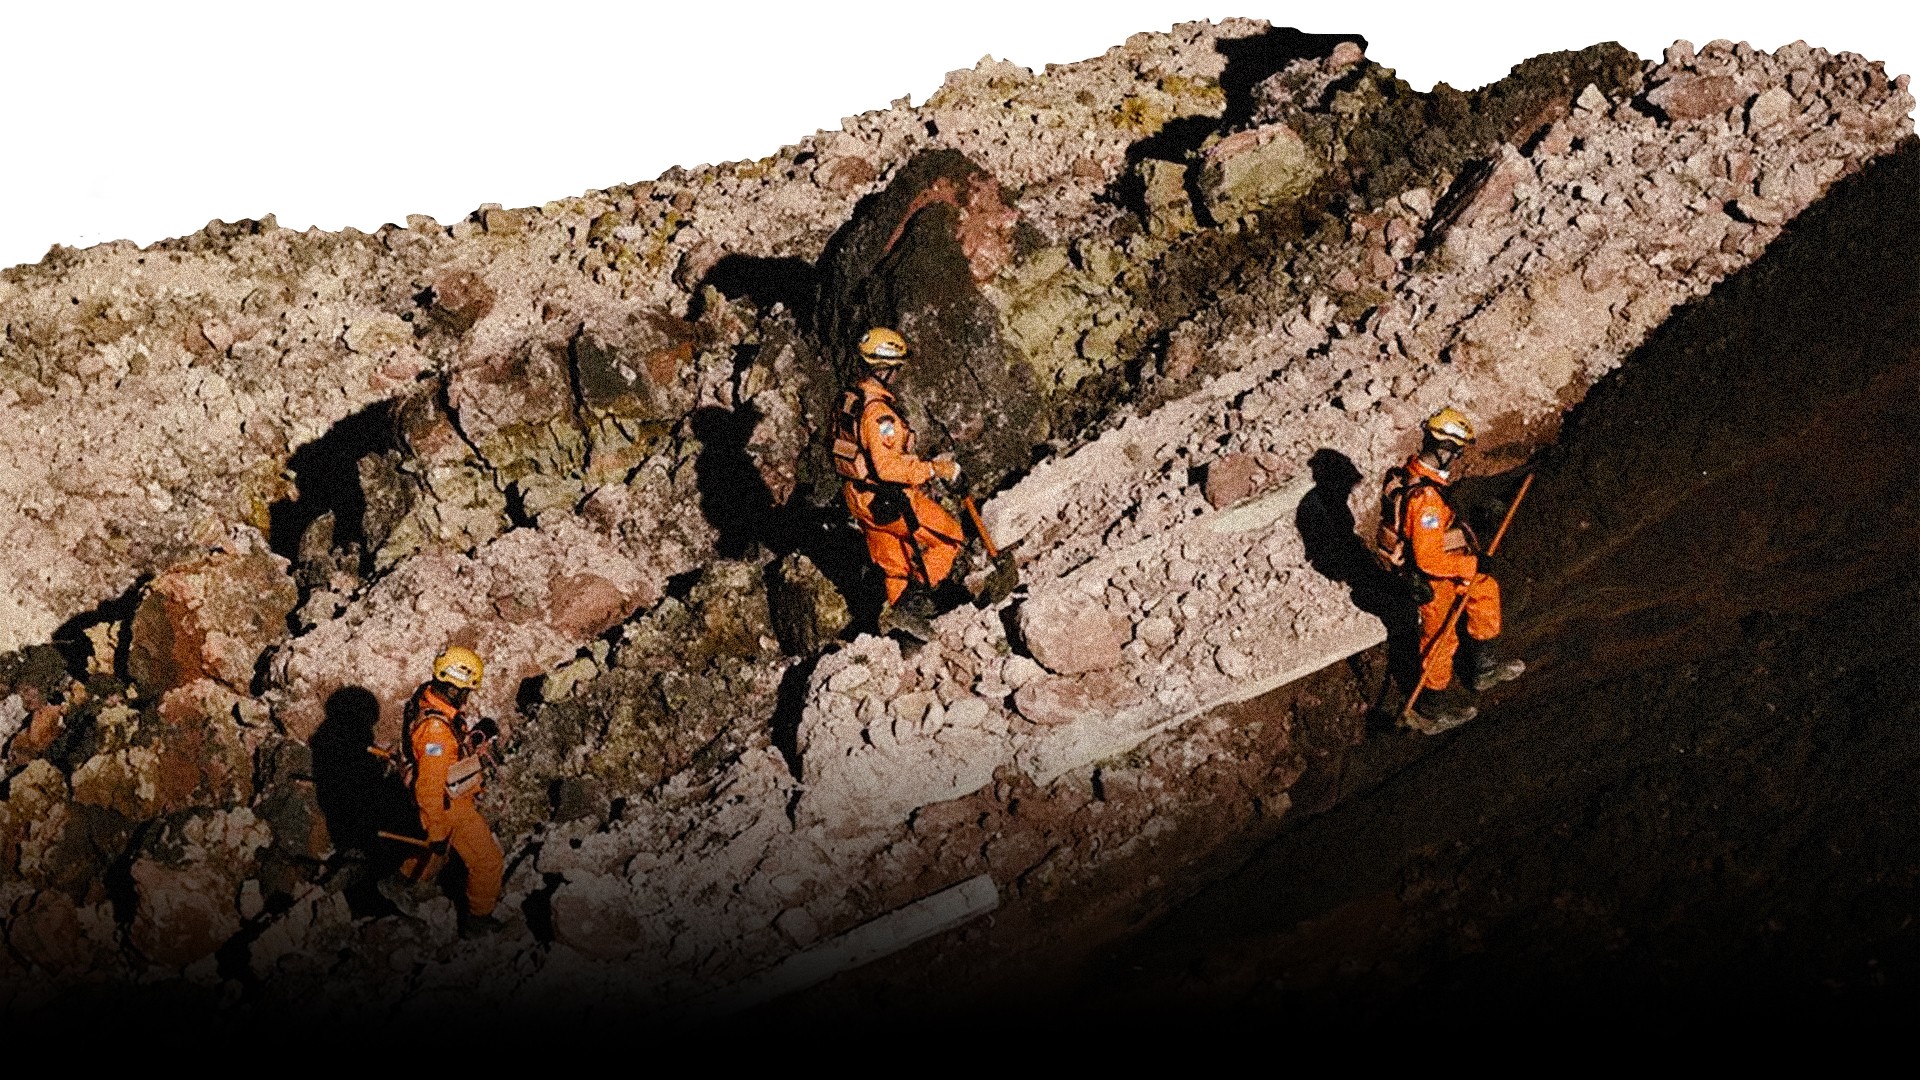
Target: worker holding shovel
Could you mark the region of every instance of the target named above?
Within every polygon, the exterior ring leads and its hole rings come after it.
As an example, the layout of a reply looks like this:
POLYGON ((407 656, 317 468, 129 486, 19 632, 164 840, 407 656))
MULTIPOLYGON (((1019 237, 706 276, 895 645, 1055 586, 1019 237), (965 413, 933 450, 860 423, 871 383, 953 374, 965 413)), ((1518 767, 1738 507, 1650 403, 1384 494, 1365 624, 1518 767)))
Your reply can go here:
MULTIPOLYGON (((1466 723, 1477 715, 1471 695, 1520 676, 1526 668, 1521 659, 1498 660, 1494 645, 1502 629, 1499 582, 1479 569, 1480 548, 1465 522, 1458 518, 1445 497, 1462 454, 1476 440, 1472 425, 1461 411, 1448 406, 1425 421, 1422 448, 1401 467, 1389 472, 1383 490, 1378 548, 1383 564, 1402 574, 1420 604, 1421 670, 1403 718, 1405 724, 1432 735, 1466 723), (1464 621, 1470 689, 1454 687, 1454 657, 1460 644, 1456 628, 1464 621)), ((1492 554, 1505 534, 1505 524, 1485 553, 1492 554)), ((1527 489, 1523 486, 1508 515, 1508 523, 1527 489)))

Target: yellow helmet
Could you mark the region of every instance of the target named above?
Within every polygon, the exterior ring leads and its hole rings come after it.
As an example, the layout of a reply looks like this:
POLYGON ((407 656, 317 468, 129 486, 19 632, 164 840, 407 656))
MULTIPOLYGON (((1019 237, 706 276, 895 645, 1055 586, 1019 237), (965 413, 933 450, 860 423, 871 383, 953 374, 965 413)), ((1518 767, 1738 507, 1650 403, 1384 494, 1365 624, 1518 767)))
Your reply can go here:
POLYGON ((1423 426, 1427 436, 1437 441, 1464 448, 1476 440, 1474 428, 1464 413, 1449 405, 1426 420, 1423 426))
POLYGON ((903 336, 893 329, 882 327, 874 327, 865 333, 858 343, 858 351, 870 367, 896 367, 904 365, 910 349, 903 336))
POLYGON ((433 679, 452 686, 469 690, 477 689, 481 682, 484 671, 484 661, 476 652, 461 646, 451 646, 442 652, 433 662, 433 679))

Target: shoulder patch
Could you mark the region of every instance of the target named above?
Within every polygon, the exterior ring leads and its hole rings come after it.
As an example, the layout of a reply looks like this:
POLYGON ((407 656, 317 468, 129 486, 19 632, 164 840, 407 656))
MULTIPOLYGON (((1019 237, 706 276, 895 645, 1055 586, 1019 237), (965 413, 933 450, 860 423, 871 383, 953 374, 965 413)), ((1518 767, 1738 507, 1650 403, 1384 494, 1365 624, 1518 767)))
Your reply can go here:
POLYGON ((878 429, 881 434, 886 437, 892 437, 896 431, 896 427, 892 416, 881 418, 878 422, 878 429))
POLYGON ((431 742, 426 744, 423 751, 426 756, 442 756, 444 753, 444 747, 439 743, 435 742, 431 742))
POLYGON ((1420 519, 1420 523, 1422 527, 1430 529, 1439 527, 1440 523, 1440 516, 1435 510, 1428 510, 1423 512, 1420 519))

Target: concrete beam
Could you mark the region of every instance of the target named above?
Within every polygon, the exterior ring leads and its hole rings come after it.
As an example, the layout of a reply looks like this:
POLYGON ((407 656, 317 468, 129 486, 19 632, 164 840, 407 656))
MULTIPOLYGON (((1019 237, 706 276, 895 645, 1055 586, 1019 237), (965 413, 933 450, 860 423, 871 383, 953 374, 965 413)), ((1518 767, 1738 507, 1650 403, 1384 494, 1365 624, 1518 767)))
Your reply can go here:
POLYGON ((982 874, 888 913, 797 954, 710 997, 701 1011, 712 1014, 732 1013, 789 995, 898 951, 927 938, 962 925, 997 908, 999 892, 990 875, 982 874))

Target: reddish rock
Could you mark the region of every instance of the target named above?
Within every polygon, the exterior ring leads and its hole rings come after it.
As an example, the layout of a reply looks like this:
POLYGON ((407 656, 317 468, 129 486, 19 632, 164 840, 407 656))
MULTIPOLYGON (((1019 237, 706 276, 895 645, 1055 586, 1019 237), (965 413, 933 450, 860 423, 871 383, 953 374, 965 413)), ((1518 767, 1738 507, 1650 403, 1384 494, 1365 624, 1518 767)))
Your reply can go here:
POLYGON ((21 899, 7 925, 7 943, 29 962, 49 973, 93 973, 109 967, 113 960, 110 912, 102 920, 98 911, 81 909, 65 892, 46 890, 21 899), (104 927, 91 925, 104 922, 104 927))
POLYGON ((146 958, 174 967, 183 967, 213 952, 239 929, 241 919, 232 899, 218 894, 218 882, 211 882, 189 870, 167 868, 147 859, 136 862, 131 873, 142 902, 129 934, 134 944, 146 958))
POLYGON ((1512 207, 1514 190, 1520 182, 1534 175, 1532 166, 1509 145, 1502 144, 1499 161, 1471 197, 1463 203, 1455 218, 1455 224, 1468 227, 1485 216, 1503 214, 1512 207))
POLYGON ((827 159, 816 171, 815 180, 818 185, 837 194, 849 194, 861 187, 871 183, 878 178, 878 172, 868 160, 855 154, 827 159))
POLYGON ((678 391, 679 373, 693 357, 698 327, 661 311, 636 312, 616 325, 585 325, 571 347, 574 372, 582 402, 595 414, 647 419, 666 419, 693 404, 678 391))
POLYGON ((1168 345, 1165 363, 1165 376, 1172 380, 1181 380, 1191 374, 1203 356, 1202 347, 1194 334, 1177 334, 1172 337, 1168 345))
POLYGON ((26 715, 26 723, 6 746, 9 762, 18 765, 36 758, 49 747, 62 728, 65 712, 64 706, 48 704, 38 687, 27 685, 20 688, 18 696, 26 715))
POLYGON ((441 275, 432 284, 432 304, 429 313, 435 321, 456 333, 463 333, 491 312, 497 297, 495 291, 475 273, 467 270, 452 270, 441 275))
POLYGON ((1741 103, 1746 94, 1732 77, 1723 75, 1705 75, 1683 72, 1654 88, 1648 95, 1648 100, 1673 120, 1693 120, 1724 112, 1741 103))
POLYGON ((632 610, 635 601, 612 582, 594 574, 558 575, 551 584, 551 612, 548 619, 550 625, 561 634, 579 638, 593 637, 621 620, 632 610))
POLYGON ((241 693, 249 690, 260 655, 287 635, 286 621, 298 600, 297 588, 288 573, 289 563, 257 541, 244 552, 224 552, 162 574, 150 584, 133 620, 127 668, 135 682, 150 696, 209 677, 241 693))
POLYGON ((1203 494, 1216 510, 1248 498, 1254 492, 1261 473, 1257 459, 1248 454, 1232 453, 1215 460, 1207 468, 1203 494))
POLYGON ((166 725, 163 734, 152 745, 159 758, 156 779, 162 814, 196 806, 215 807, 247 804, 253 796, 252 757, 256 742, 270 729, 270 722, 258 705, 215 683, 204 681, 170 691, 160 703, 159 712, 166 725), (254 722, 243 728, 241 718, 245 715, 254 722))
POLYGON ((1128 619, 1109 612, 1100 601, 1075 590, 1034 598, 1021 606, 1019 617, 1020 631, 1033 657, 1049 670, 1063 675, 1112 667, 1123 660, 1122 650, 1132 634, 1128 619))
POLYGON ((1013 233, 1019 222, 1019 212, 1008 204, 1007 195, 993 177, 980 170, 957 182, 951 177, 939 176, 914 196, 885 246, 890 249, 898 242, 915 215, 928 206, 944 203, 957 211, 955 235, 976 284, 990 281, 1013 259, 1013 233))
POLYGON ((241 886, 257 869, 257 851, 272 841, 271 830, 246 809, 221 812, 202 812, 171 822, 148 841, 145 852, 133 863, 131 874, 136 894, 135 912, 127 938, 144 957, 161 964, 180 968, 213 953, 239 930, 242 919, 237 905, 241 886))

